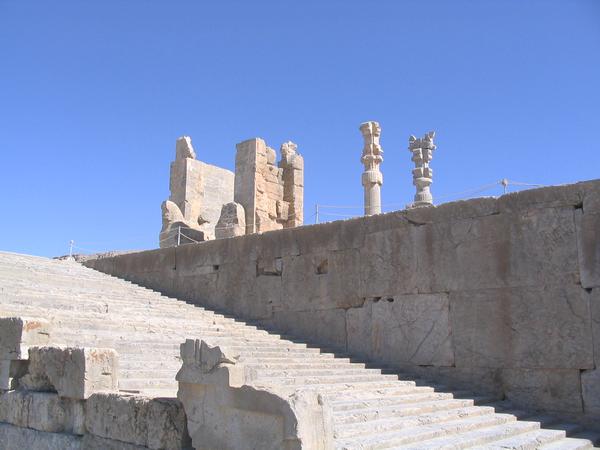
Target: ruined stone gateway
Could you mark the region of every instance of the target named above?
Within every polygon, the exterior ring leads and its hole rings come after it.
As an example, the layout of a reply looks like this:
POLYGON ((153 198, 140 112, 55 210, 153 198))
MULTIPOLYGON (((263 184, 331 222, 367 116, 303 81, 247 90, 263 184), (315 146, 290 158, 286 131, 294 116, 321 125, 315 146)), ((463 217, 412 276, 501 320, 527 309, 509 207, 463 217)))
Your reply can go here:
MULTIPOLYGON (((122 450, 163 449, 365 449, 402 448, 585 449, 600 441, 600 180, 444 204, 309 226, 296 226, 302 166, 293 146, 286 143, 278 168, 273 153, 258 139, 238 144, 238 154, 267 161, 236 165, 236 175, 223 178, 229 196, 210 216, 171 192, 177 220, 210 235, 197 218, 235 225, 237 237, 88 260, 83 264, 0 252, 0 448, 9 450, 74 449, 122 450), (253 196, 238 196, 238 184, 255 187, 253 196)), ((173 170, 207 181, 211 170, 192 162, 191 144, 184 139, 173 170)), ((427 201, 426 184, 419 181, 420 201, 427 201)))
POLYGON ((255 138, 236 144, 235 174, 227 170, 198 161, 189 137, 185 136, 177 140, 175 161, 171 162, 170 181, 170 198, 162 204, 162 227, 159 237, 159 244, 161 248, 205 241, 298 226, 303 225, 303 206, 304 164, 302 156, 297 152, 297 145, 290 141, 281 145, 281 160, 276 164, 276 151, 267 146, 263 139, 255 138))

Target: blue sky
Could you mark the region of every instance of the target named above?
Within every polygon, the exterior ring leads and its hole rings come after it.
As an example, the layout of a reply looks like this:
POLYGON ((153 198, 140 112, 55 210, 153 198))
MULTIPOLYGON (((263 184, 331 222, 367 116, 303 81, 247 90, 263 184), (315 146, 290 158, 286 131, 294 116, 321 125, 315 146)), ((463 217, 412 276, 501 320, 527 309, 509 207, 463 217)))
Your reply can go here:
MULTIPOLYGON (((0 249, 49 256, 65 254, 70 238, 87 250, 154 248, 160 227, 160 204, 168 195, 169 162, 174 158, 175 138, 190 134, 200 160, 233 169, 236 142, 259 135, 275 148, 291 138, 305 158, 305 222, 313 223, 314 204, 362 205, 359 123, 376 119, 382 126, 384 188, 381 195, 388 211, 410 202, 413 194, 407 136, 436 129, 438 147, 433 160, 433 197, 450 201, 453 193, 470 190, 503 178, 532 183, 555 184, 600 178, 600 0, 430 0, 366 2, 349 0, 307 1, 151 1, 147 0, 59 1, 0 0, 0 190, 3 200, 0 228, 0 249)), ((361 214, 358 209, 321 210, 321 219, 334 220, 334 214, 361 214)), ((500 188, 482 194, 500 194, 500 188)))

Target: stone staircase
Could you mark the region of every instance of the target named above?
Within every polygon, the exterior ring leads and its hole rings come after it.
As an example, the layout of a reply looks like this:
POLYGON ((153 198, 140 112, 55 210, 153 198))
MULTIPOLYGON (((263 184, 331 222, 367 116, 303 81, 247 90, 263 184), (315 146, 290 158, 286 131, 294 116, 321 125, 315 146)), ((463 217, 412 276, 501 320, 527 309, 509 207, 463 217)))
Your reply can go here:
POLYGON ((418 385, 415 380, 366 366, 349 358, 320 350, 234 319, 157 293, 71 262, 0 252, 0 317, 24 316, 43 318, 53 323, 50 345, 105 347, 114 348, 119 353, 119 388, 122 392, 154 397, 175 397, 178 387, 174 377, 181 366, 180 344, 190 338, 209 340, 239 353, 241 361, 256 385, 285 386, 318 391, 332 408, 335 449, 447 448, 580 449, 591 448, 600 441, 600 434, 586 432, 576 425, 563 423, 556 418, 512 410, 510 405, 492 398, 466 398, 425 385, 418 385))

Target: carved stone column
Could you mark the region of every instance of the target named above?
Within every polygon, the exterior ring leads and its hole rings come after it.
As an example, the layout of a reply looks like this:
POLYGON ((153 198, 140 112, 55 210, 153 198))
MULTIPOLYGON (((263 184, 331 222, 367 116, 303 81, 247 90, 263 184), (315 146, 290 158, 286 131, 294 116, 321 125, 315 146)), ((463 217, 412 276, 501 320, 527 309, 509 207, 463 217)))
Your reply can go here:
POLYGON ((381 186, 383 182, 383 176, 379 168, 380 165, 383 160, 382 156, 383 152, 379 142, 380 140, 381 128, 378 122, 370 121, 361 124, 360 129, 364 139, 364 144, 361 162, 364 166, 365 170, 362 175, 362 184, 364 188, 364 213, 366 216, 381 213, 381 186))
POLYGON ((433 142, 435 132, 432 131, 424 135, 422 139, 411 135, 409 138, 409 150, 412 154, 412 160, 415 164, 415 169, 413 169, 413 183, 416 188, 416 193, 414 198, 414 202, 410 207, 420 207, 433 205, 433 199, 430 190, 430 186, 432 182, 432 176, 433 172, 429 165, 432 158, 432 154, 436 147, 433 142))

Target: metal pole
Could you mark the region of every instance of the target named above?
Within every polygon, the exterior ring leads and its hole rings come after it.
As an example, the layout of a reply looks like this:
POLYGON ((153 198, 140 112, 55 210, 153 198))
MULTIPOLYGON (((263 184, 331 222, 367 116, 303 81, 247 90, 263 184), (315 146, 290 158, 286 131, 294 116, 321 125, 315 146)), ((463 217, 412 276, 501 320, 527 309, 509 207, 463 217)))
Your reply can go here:
POLYGON ((503 179, 502 179, 500 183, 502 184, 504 191, 504 193, 505 195, 508 191, 509 180, 505 178, 503 179))
POLYGON ((318 224, 319 222, 319 205, 317 204, 315 204, 315 223, 318 224))
POLYGON ((181 226, 178 226, 177 244, 178 247, 180 245, 181 235, 181 226))
POLYGON ((74 240, 70 240, 69 243, 69 258, 72 258, 74 242, 74 240))

